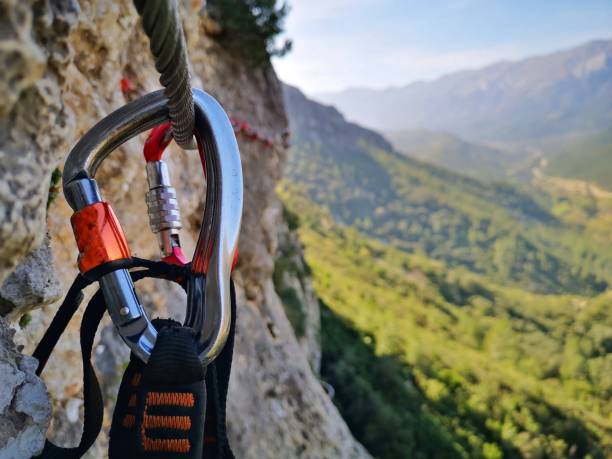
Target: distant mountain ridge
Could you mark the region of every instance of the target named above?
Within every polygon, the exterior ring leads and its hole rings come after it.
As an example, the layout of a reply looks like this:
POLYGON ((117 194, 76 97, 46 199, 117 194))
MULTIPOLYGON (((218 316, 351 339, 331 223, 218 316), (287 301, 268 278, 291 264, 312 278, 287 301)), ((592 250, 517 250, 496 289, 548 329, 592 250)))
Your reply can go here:
POLYGON ((313 142, 318 143, 324 142, 331 146, 341 146, 345 149, 347 141, 352 143, 356 139, 362 139, 371 145, 389 151, 393 150, 391 143, 381 134, 346 120, 344 116, 334 107, 310 101, 298 88, 284 84, 284 94, 290 118, 290 124, 299 130, 300 141, 309 143, 313 142))
POLYGON ((403 87, 379 90, 363 89, 350 89, 336 93, 318 94, 315 99, 334 105, 352 121, 383 131, 410 129, 425 129, 447 131, 470 139, 487 140, 526 140, 558 135, 568 131, 598 131, 612 125, 612 40, 598 40, 567 50, 510 62, 502 62, 479 69, 454 73, 429 82, 416 82, 403 87))

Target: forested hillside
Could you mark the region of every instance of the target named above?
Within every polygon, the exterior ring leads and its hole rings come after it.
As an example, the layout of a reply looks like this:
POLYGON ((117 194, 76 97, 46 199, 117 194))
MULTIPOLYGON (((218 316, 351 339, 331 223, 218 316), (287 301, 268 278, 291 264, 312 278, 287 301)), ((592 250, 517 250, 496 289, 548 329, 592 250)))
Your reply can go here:
MULTIPOLYGON (((366 234, 408 252, 423 253, 432 258, 444 261, 451 267, 462 266, 474 272, 485 274, 497 281, 514 284, 533 292, 550 293, 594 293, 604 291, 612 280, 612 251, 606 239, 595 233, 586 238, 583 232, 588 230, 580 222, 568 222, 554 212, 566 200, 535 190, 525 190, 503 182, 487 182, 468 177, 397 154, 387 142, 377 134, 345 121, 335 109, 307 100, 299 91, 289 88, 285 92, 293 133, 293 146, 286 170, 288 179, 301 184, 310 199, 329 208, 337 222, 354 227, 366 234)), ((576 199, 571 204, 586 213, 597 212, 592 201, 576 199)))
POLYGON ((309 101, 293 88, 284 89, 293 135, 293 145, 280 194, 299 231, 322 306, 322 378, 335 388, 334 400, 357 438, 377 457, 602 458, 612 455, 612 382, 612 318, 608 286, 612 281, 612 253, 607 229, 612 218, 611 199, 544 189, 525 189, 504 183, 482 181, 398 155, 382 136, 345 121, 335 109, 309 101))
POLYGON ((559 142, 548 146, 549 158, 544 172, 549 175, 589 181, 612 191, 612 127, 597 133, 559 142))
POLYGON ((589 298, 570 295, 538 295, 525 292, 519 288, 503 286, 461 268, 453 269, 420 255, 410 255, 368 238, 355 230, 337 225, 328 213, 308 201, 296 188, 286 187, 283 194, 286 205, 300 216, 300 236, 306 248, 306 257, 314 276, 316 290, 322 299, 322 377, 336 389, 335 401, 356 436, 377 457, 393 458, 486 457, 584 457, 603 458, 612 451, 611 394, 612 316, 609 311, 610 293, 589 298))
POLYGON ((420 129, 409 129, 405 130, 384 132, 386 137, 397 151, 410 157, 438 165, 469 176, 490 179, 506 179, 526 160, 526 152, 508 152, 482 144, 467 141, 455 135, 443 132, 420 129))

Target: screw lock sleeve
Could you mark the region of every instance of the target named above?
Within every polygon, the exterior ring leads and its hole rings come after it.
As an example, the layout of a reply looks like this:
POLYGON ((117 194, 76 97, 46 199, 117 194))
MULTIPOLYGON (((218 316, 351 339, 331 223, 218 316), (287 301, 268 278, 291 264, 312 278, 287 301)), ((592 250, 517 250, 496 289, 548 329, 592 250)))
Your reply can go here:
POLYGON ((151 229, 154 233, 158 234, 160 249, 165 256, 172 255, 174 247, 181 246, 178 238, 178 231, 182 228, 179 204, 176 195, 176 191, 171 185, 167 165, 163 160, 147 162, 146 168, 149 190, 146 194, 146 202, 148 209, 149 221, 151 229))
POLYGON ((84 274, 105 263, 125 259, 131 259, 131 253, 125 235, 117 218, 109 203, 103 201, 89 205, 74 213, 71 219, 71 223, 79 251, 78 264, 80 272, 84 274))

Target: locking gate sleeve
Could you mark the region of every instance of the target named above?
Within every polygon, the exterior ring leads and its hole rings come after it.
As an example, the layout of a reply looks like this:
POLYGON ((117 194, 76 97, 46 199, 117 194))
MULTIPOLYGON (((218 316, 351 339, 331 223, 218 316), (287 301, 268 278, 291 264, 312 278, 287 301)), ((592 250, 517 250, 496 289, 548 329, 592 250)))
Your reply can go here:
POLYGON ((109 262, 130 259, 131 255, 128 244, 120 224, 109 203, 102 201, 87 206, 71 215, 71 223, 79 251, 78 260, 79 271, 84 274, 109 262))

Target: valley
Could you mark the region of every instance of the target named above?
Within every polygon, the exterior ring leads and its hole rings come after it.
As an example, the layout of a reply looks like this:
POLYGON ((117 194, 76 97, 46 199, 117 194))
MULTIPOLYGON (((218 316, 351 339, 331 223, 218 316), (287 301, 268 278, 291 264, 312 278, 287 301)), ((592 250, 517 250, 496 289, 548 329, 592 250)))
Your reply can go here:
MULTIPOLYGON (((612 220, 612 198, 606 193, 579 192, 559 180, 551 182, 544 174, 529 182, 492 180, 482 170, 470 176, 456 164, 448 169, 401 153, 382 135, 346 121, 336 109, 309 100, 295 88, 285 87, 285 96, 292 132, 292 147, 279 193, 304 245, 306 261, 321 303, 322 379, 334 387, 334 400, 355 436, 376 457, 460 457, 464 458, 539 457, 608 457, 612 452, 612 385, 612 315, 609 310, 612 263, 609 230, 612 220)), ((456 151, 487 153, 454 137, 444 137, 456 151)), ((421 145, 430 146, 428 132, 421 145)))

